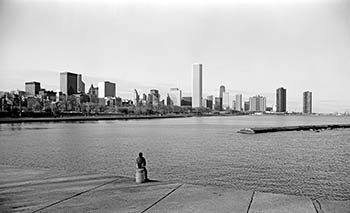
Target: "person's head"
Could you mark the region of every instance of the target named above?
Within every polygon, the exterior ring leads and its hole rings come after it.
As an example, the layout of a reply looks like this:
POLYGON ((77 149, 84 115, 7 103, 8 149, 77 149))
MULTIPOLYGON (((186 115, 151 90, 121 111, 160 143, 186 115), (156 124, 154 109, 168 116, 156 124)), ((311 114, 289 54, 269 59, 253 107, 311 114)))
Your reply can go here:
POLYGON ((141 151, 139 154, 139 157, 142 157, 143 155, 143 153, 141 151))

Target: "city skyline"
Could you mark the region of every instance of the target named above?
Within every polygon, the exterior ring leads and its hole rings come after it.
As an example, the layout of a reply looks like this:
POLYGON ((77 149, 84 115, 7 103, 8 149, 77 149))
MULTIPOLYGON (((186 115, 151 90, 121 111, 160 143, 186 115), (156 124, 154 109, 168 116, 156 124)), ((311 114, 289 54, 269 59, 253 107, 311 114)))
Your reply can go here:
POLYGON ((244 3, 240 1, 210 1, 202 4, 197 1, 189 2, 157 1, 150 3, 142 1, 123 2, 116 4, 111 1, 102 1, 109 7, 101 7, 101 1, 91 1, 83 3, 53 0, 48 3, 44 1, 14 1, 3 0, 0 6, 0 27, 4 30, 0 38, 0 74, 5 77, 0 78, 0 90, 24 89, 23 81, 40 81, 42 87, 51 90, 58 89, 57 72, 69 71, 82 74, 87 88, 93 83, 108 80, 118 83, 118 93, 121 97, 132 98, 134 89, 139 88, 141 93, 146 92, 151 88, 158 88, 164 98, 171 87, 175 87, 183 90, 183 96, 188 96, 191 91, 191 82, 188 65, 198 61, 206 66, 203 75, 203 97, 218 94, 219 85, 224 84, 231 95, 242 94, 244 102, 249 97, 259 94, 267 97, 267 106, 275 105, 275 90, 282 86, 288 89, 287 111, 302 111, 302 92, 308 90, 313 92, 313 112, 339 112, 350 111, 350 99, 346 94, 350 87, 347 82, 350 68, 349 56, 350 48, 350 14, 348 2, 340 0, 304 1, 267 1, 261 2, 249 0, 244 3))

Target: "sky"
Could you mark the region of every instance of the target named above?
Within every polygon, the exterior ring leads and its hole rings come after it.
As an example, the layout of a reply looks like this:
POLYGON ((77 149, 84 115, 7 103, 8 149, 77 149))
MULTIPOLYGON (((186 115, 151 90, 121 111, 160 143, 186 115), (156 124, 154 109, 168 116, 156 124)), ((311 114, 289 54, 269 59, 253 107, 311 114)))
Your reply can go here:
POLYGON ((114 81, 117 85, 117 94, 123 98, 132 98, 134 89, 138 89, 139 93, 148 93, 151 88, 159 89, 163 99, 171 87, 179 87, 187 97, 191 95, 191 71, 193 63, 203 63, 203 94, 218 96, 220 85, 225 85, 231 96, 241 93, 245 101, 251 96, 259 94, 267 97, 267 106, 275 105, 276 88, 283 87, 287 89, 287 111, 302 111, 302 92, 308 90, 313 92, 313 111, 322 113, 350 111, 350 0, 206 0, 151 0, 0 0, 0 91, 24 90, 24 83, 28 81, 39 81, 44 89, 59 90, 59 72, 67 71, 82 74, 87 88, 92 84, 105 80, 114 81))

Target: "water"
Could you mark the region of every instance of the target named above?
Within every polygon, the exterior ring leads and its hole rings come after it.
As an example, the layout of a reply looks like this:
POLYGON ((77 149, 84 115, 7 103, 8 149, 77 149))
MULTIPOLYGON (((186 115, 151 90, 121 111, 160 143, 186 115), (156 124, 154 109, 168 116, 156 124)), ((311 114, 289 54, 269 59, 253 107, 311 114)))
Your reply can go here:
POLYGON ((150 178, 200 184, 209 184, 248 190, 309 196, 313 198, 321 198, 333 200, 350 200, 350 129, 327 130, 318 133, 307 131, 283 132, 249 135, 236 133, 240 128, 259 126, 280 126, 304 124, 329 124, 350 123, 350 117, 311 116, 236 116, 234 117, 211 117, 146 120, 44 123, 0 124, 0 164, 17 166, 24 168, 44 168, 64 170, 68 172, 112 174, 134 177, 135 173, 135 162, 138 152, 142 151, 147 159, 149 174, 150 178))

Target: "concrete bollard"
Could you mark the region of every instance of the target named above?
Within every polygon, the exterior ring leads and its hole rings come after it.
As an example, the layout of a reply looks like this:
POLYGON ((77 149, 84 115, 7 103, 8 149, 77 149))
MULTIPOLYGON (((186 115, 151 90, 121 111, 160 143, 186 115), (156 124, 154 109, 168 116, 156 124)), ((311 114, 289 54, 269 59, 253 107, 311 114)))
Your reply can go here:
POLYGON ((136 183, 141 183, 145 182, 145 174, 144 169, 136 169, 136 183))

